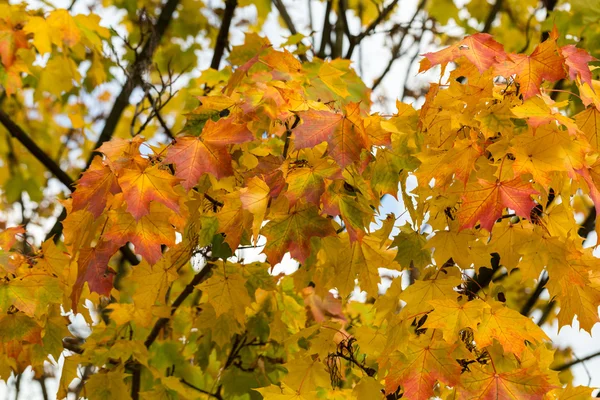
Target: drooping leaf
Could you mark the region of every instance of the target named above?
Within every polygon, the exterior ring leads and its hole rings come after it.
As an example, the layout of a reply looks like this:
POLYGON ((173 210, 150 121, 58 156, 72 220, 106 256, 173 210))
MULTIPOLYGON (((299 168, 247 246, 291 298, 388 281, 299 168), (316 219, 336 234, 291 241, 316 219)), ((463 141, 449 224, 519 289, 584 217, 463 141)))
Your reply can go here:
POLYGON ((182 185, 187 191, 197 184, 201 176, 205 173, 209 173, 218 178, 229 176, 233 174, 231 157, 228 149, 228 145, 243 143, 253 139, 253 135, 247 128, 245 124, 236 124, 231 117, 214 122, 209 119, 198 137, 185 137, 177 138, 174 143, 167 151, 166 163, 171 163, 175 165, 175 176, 183 180, 182 185))

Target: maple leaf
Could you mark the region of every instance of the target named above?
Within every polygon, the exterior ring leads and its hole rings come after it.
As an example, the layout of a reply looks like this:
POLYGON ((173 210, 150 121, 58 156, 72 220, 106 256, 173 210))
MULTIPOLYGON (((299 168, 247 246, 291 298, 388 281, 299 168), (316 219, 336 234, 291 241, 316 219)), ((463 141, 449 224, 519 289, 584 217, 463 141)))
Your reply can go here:
POLYGON ((364 128, 364 124, 360 116, 359 104, 352 104, 346 107, 345 114, 337 113, 329 111, 311 110, 297 113, 304 122, 294 129, 295 145, 297 149, 310 148, 327 141, 329 153, 342 169, 359 160, 363 149, 369 149, 364 128))
POLYGON ((290 252, 291 256, 301 262, 304 262, 309 255, 310 251, 310 239, 313 237, 323 237, 335 235, 335 231, 331 223, 328 219, 321 217, 315 207, 310 205, 300 205, 288 213, 273 215, 273 219, 262 228, 261 232, 267 239, 267 243, 263 251, 267 256, 269 262, 273 267, 280 262, 286 252, 290 252))
POLYGON ((584 133, 588 141, 594 149, 599 150, 600 148, 600 110, 594 107, 590 107, 575 115, 574 118, 575 122, 580 130, 584 133))
POLYGON ((478 325, 482 320, 483 313, 485 308, 489 307, 486 303, 478 299, 462 303, 460 303, 452 299, 441 299, 439 300, 432 300, 428 303, 433 307, 433 311, 428 314, 426 322, 423 324, 423 328, 427 328, 440 329, 443 335, 444 340, 448 343, 457 343, 460 330, 468 327, 476 331, 478 325))
POLYGON ((506 60, 501 63, 495 65, 495 73, 508 78, 513 75, 517 76, 516 80, 520 85, 524 100, 534 96, 540 93, 540 86, 543 80, 554 82, 559 80, 565 77, 564 64, 564 58, 560 54, 556 42, 558 35, 554 30, 549 39, 538 45, 531 55, 515 54, 509 54, 506 60))
POLYGON ((321 197, 325 190, 325 180, 331 177, 340 169, 329 159, 323 158, 316 161, 310 166, 297 168, 292 167, 286 178, 288 185, 285 195, 290 202, 290 206, 295 205, 297 201, 301 199, 319 206, 321 197))
POLYGON ((163 204, 176 212, 179 212, 179 205, 178 201, 180 196, 175 191, 173 187, 179 183, 179 179, 174 177, 166 171, 162 169, 160 165, 148 166, 144 170, 134 169, 126 169, 118 176, 118 182, 122 189, 123 195, 127 205, 127 211, 132 214, 137 221, 150 212, 150 206, 151 202, 159 202, 163 204))
POLYGON ((7 252, 11 249, 18 240, 17 236, 25 234, 25 228, 22 226, 10 227, 12 228, 3 229, 0 233, 0 249, 7 252))
POLYGON ((144 140, 141 136, 137 136, 129 140, 119 138, 115 138, 103 144, 96 150, 106 156, 105 161, 114 172, 117 173, 126 168, 134 169, 137 167, 141 169, 147 165, 148 160, 141 157, 139 149, 144 140))
POLYGON ((579 140, 554 126, 545 124, 534 133, 530 132, 520 135, 514 139, 514 144, 511 148, 516 159, 512 165, 515 175, 522 175, 530 172, 536 182, 545 185, 549 183, 552 177, 551 172, 567 171, 570 176, 575 176, 575 172, 583 167, 585 163, 585 154, 590 150, 584 140, 579 140))
POLYGON ((109 294, 113 286, 114 272, 108 265, 109 260, 119 248, 111 242, 101 241, 94 247, 85 248, 81 250, 77 261, 78 265, 77 279, 73 285, 71 294, 72 306, 73 310, 77 312, 78 305, 84 284, 87 282, 91 292, 95 292, 105 296, 109 294))
MULTIPOLYGON (((217 217, 219 225, 219 231, 225 234, 225 241, 232 250, 237 248, 245 231, 250 228, 252 221, 252 216, 249 211, 244 209, 240 192, 236 192, 226 195, 223 202, 224 204, 217 214, 217 217)), ((245 196, 245 201, 249 202, 248 197, 245 196)), ((253 204, 257 206, 256 212, 260 204, 253 204)))
POLYGON ((58 301, 62 298, 62 292, 57 278, 37 271, 32 271, 30 273, 8 281, 4 279, 0 284, 0 311, 5 312, 12 306, 30 316, 40 316, 48 312, 48 307, 50 303, 58 301))
POLYGON ((373 235, 366 235, 359 240, 351 241, 348 236, 340 238, 335 237, 325 238, 321 241, 322 245, 322 253, 326 261, 327 269, 331 268, 333 273, 327 284, 335 287, 342 296, 350 295, 356 286, 355 280, 358 278, 361 289, 372 295, 376 295, 378 291, 378 284, 380 280, 379 268, 400 269, 394 261, 396 252, 381 245, 380 239, 373 235))
MULTIPOLYGON (((164 256, 157 265, 152 266, 143 259, 136 267, 132 269, 132 274, 131 279, 137 287, 136 292, 133 296, 133 300, 136 307, 143 308, 147 308, 159 303, 163 303, 170 284, 178 278, 176 263, 171 262, 171 256, 164 256)), ((170 255, 170 250, 166 255, 170 255)))
POLYGON ((245 308, 250 305, 251 301, 245 286, 246 280, 239 274, 223 272, 215 274, 203 283, 197 286, 197 288, 207 294, 209 303, 213 306, 216 317, 226 313, 231 313, 237 321, 242 322, 245 320, 245 308))
POLYGON ((247 186, 240 190, 240 200, 244 208, 251 212, 254 217, 252 228, 252 231, 255 242, 258 241, 259 232, 265 217, 270 198, 269 194, 270 192, 269 186, 264 181, 257 177, 253 177, 248 181, 247 186))
POLYGON ((77 189, 72 195, 73 201, 72 206, 74 211, 88 209, 97 219, 105 208, 107 200, 109 194, 116 194, 121 190, 117 182, 117 177, 108 166, 104 165, 100 157, 94 157, 92 163, 79 180, 77 185, 77 189))
POLYGON ((400 299, 406 302, 406 306, 403 309, 403 314, 410 315, 422 313, 434 309, 428 301, 443 299, 456 298, 458 294, 454 289, 462 283, 461 279, 455 276, 451 276, 447 277, 438 275, 435 279, 422 280, 418 280, 412 285, 411 285, 399 295, 400 299))
POLYGON ((590 250, 575 250, 571 249, 559 259, 548 262, 548 274, 559 279, 549 280, 548 285, 548 290, 551 296, 559 301, 561 306, 558 317, 559 326, 571 324, 576 315, 581 329, 590 332, 593 326, 600 320, 598 314, 598 304, 600 304, 600 275, 596 272, 599 265, 597 258, 593 257, 590 250))
POLYGON ((502 45, 494 40, 491 35, 484 33, 479 33, 467 37, 451 46, 437 52, 424 54, 425 58, 421 62, 420 68, 419 72, 423 72, 436 65, 448 63, 464 56, 478 69, 480 73, 483 73, 492 66, 505 60, 507 56, 502 45))
POLYGON ((437 339, 433 336, 423 335, 415 339, 411 337, 411 343, 398 362, 394 363, 385 379, 385 389, 387 393, 394 393, 400 385, 406 398, 418 400, 426 400, 434 396, 433 388, 437 381, 452 386, 458 383, 461 372, 461 367, 451 355, 457 346, 457 343, 449 344, 437 339))
POLYGON ((495 399, 520 400, 525 398, 544 400, 546 394, 557 387, 557 380, 544 373, 537 366, 520 366, 512 360, 502 360, 501 353, 494 349, 491 353, 491 363, 484 365, 477 363, 470 367, 471 372, 462 376, 461 383, 467 393, 461 393, 461 398, 480 399, 490 400, 495 399))
POLYGON ((244 124, 236 124, 231 117, 214 122, 208 119, 199 137, 190 136, 177 138, 167 151, 167 155, 164 162, 175 165, 175 176, 183 180, 182 185, 187 191, 196 185, 203 174, 208 172, 218 179, 233 175, 232 162, 227 146, 233 144, 238 144, 250 141, 255 138, 244 124))
POLYGON ((546 96, 535 96, 525 101, 522 105, 511 108, 512 113, 521 118, 527 118, 527 123, 534 129, 542 125, 555 121, 565 126, 571 135, 576 135, 578 132, 578 127, 572 119, 561 114, 558 110, 558 108, 565 105, 564 103, 556 103, 550 98, 546 96))
POLYGON ((108 215, 108 225, 103 236, 105 240, 109 241, 118 248, 130 241, 135 247, 135 251, 141 255, 149 264, 155 264, 162 256, 161 246, 165 245, 170 247, 175 245, 175 230, 169 218, 174 214, 160 203, 151 203, 147 214, 137 221, 131 214, 122 209, 115 210, 111 210, 108 215))
POLYGON ((587 83, 590 86, 592 86, 592 78, 590 69, 588 63, 592 61, 597 61, 597 59, 589 54, 586 50, 578 48, 574 45, 567 45, 560 48, 560 52, 565 59, 565 64, 568 70, 569 78, 575 82, 578 77, 581 82, 587 83))
POLYGON ((508 181, 502 181, 492 182, 480 179, 475 183, 469 185, 462 196, 463 203, 458 213, 458 218, 461 224, 460 229, 474 228, 478 221, 482 228, 491 231, 495 221, 501 217, 504 209, 508 207, 514 210, 517 215, 525 218, 529 218, 531 210, 535 207, 535 203, 530 197, 539 193, 531 187, 529 182, 524 182, 518 177, 508 181))
POLYGON ((539 343, 549 339, 547 335, 529 318, 522 315, 518 312, 509 308, 503 303, 494 301, 490 305, 490 307, 484 308, 482 320, 474 334, 474 339, 478 346, 482 348, 492 345, 494 338, 501 344, 505 351, 510 353, 519 354, 525 350, 526 346, 525 342, 535 343, 539 343))

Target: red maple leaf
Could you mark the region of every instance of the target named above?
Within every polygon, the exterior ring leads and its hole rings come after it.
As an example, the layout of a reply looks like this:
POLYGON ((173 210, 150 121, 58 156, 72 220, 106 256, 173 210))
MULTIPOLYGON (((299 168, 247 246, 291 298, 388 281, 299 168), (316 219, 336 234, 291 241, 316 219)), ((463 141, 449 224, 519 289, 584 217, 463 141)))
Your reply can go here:
POLYGON ((230 118, 215 122, 211 120, 207 121, 202 132, 199 137, 185 137, 177 138, 172 146, 168 149, 165 163, 175 164, 175 177, 183 179, 182 185, 187 191, 197 184, 203 173, 210 173, 218 179, 233 175, 230 155, 227 146, 233 144, 237 144, 253 140, 254 137, 244 124, 237 124, 230 118))
POLYGON ((531 199, 531 195, 539 194, 532 187, 530 183, 522 181, 520 177, 507 181, 500 181, 492 182, 480 179, 476 183, 470 184, 462 196, 462 205, 459 211, 458 216, 462 229, 473 228, 479 221, 481 228, 491 231, 492 227, 496 220, 500 218, 504 209, 509 208, 513 209, 518 216, 528 218, 532 209, 537 204, 531 199))

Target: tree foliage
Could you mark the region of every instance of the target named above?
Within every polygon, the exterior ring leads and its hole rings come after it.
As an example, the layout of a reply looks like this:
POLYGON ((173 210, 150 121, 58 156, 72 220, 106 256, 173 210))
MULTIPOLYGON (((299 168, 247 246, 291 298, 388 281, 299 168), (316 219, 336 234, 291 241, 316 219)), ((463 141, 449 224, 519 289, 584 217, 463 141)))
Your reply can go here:
POLYGON ((599 82, 593 78, 600 11, 579 0, 555 9, 556 2, 502 2, 471 1, 461 11, 450 1, 421 1, 407 24, 394 21, 399 2, 326 1, 322 35, 299 33, 283 1, 225 2, 224 9, 212 10, 193 0, 159 2, 105 2, 98 13, 76 14, 70 9, 39 10, 27 5, 0 4, 0 51, 2 95, 0 154, 3 214, 10 224, 0 235, 0 379, 19 376, 30 366, 43 387, 50 370, 61 369, 57 398, 122 399, 311 399, 316 398, 589 399, 590 388, 573 387, 569 368, 577 363, 568 350, 556 349, 540 326, 557 322, 559 327, 576 324, 588 333, 599 320, 600 261, 583 242, 594 228, 600 205, 599 82), (433 37, 442 48, 419 57, 420 71, 435 81, 421 88, 405 84, 403 96, 414 102, 397 101, 393 114, 373 112, 373 93, 399 59, 428 37, 433 37), (362 67, 363 44, 385 26, 390 42, 389 65, 369 88, 357 73, 350 60, 362 67), (279 47, 258 32, 272 13, 292 35, 279 47), (228 45, 236 11, 254 9, 255 21, 240 20, 248 29, 242 45, 228 45), (118 9, 126 36, 106 27, 100 16, 109 6, 118 9), (210 43, 211 67, 193 74, 202 43, 210 43), (440 34, 453 23, 464 30, 459 38, 440 34), (390 199, 403 207, 397 215, 390 212, 390 199))

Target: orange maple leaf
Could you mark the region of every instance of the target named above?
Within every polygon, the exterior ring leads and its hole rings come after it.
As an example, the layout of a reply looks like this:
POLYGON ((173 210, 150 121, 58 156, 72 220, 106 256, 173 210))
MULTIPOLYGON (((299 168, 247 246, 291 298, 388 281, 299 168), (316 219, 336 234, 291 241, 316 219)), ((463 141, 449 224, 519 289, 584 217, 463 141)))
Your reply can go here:
POLYGON ((175 164, 175 176, 183 180, 182 185, 187 191, 197 184, 203 173, 210 173, 218 179, 233 175, 232 162, 227 145, 237 144, 253 140, 254 137, 244 124, 237 124, 229 117, 215 122, 211 120, 207 121, 199 137, 185 137, 177 138, 169 148, 164 163, 175 164))
POLYGON ((150 166, 143 170, 135 169, 125 169, 123 173, 118 177, 118 182, 121 187, 127 206, 127 210, 139 221, 142 217, 150 212, 149 207, 151 201, 157 201, 179 213, 179 205, 178 201, 180 196, 174 191, 173 187, 180 182, 179 180, 166 171, 161 169, 159 165, 150 166))
POLYGON ((556 379, 551 376, 542 372, 535 366, 513 368, 513 363, 507 363, 495 354, 490 357, 490 363, 486 365, 477 364, 471 365, 469 374, 464 374, 461 383, 465 390, 459 387, 459 398, 489 400, 519 400, 523 399, 538 400, 546 399, 545 394, 558 387, 556 379), (494 363, 494 356, 498 359, 494 363))
POLYGON ((131 215, 123 209, 109 211, 109 222, 104 235, 104 240, 109 240, 118 247, 124 246, 127 242, 131 242, 135 247, 136 253, 140 254, 151 265, 156 263, 162 256, 161 245, 165 245, 170 247, 175 245, 175 231, 170 221, 170 217, 174 213, 162 205, 154 202, 149 205, 148 214, 137 220, 131 215))
POLYGON ((103 163, 101 157, 95 157, 89 168, 84 172, 77 185, 77 190, 72 194, 73 204, 72 202, 73 211, 84 210, 88 209, 97 219, 105 208, 108 195, 117 193, 121 190, 117 182, 117 177, 109 167, 103 163))
POLYGON ((89 247, 81 250, 78 260, 78 270, 76 282, 74 283, 71 294, 72 306, 73 310, 77 313, 77 306, 85 283, 87 282, 90 291, 94 292, 107 296, 113 288, 114 271, 107 265, 110 259, 118 249, 118 246, 113 243, 101 240, 95 247, 89 247))
POLYGON ((335 235, 335 231, 330 221, 318 214, 316 207, 307 205, 302 206, 288 213, 277 215, 266 225, 263 228, 261 232, 267 239, 267 243, 263 251, 267 256, 269 262, 273 267, 280 262, 286 252, 290 252, 291 256, 301 262, 304 262, 309 255, 310 251, 310 239, 313 237, 323 237, 335 235))
POLYGON ((294 130, 295 140, 295 147, 298 149, 313 147, 325 141, 328 143, 328 150, 335 161, 343 168, 354 162, 360 160, 360 156, 363 149, 369 148, 363 122, 359 114, 359 104, 352 104, 346 107, 346 113, 344 114, 329 111, 311 110, 298 113, 303 122, 294 130))
POLYGON ((578 76, 582 82, 586 83, 592 88, 592 76, 589 68, 588 63, 592 61, 598 61, 595 57, 591 56, 587 51, 578 48, 573 45, 567 45, 560 48, 560 52, 565 59, 565 64, 568 70, 569 78, 575 82, 578 76))
POLYGON ((507 56, 502 45, 494 40, 491 35, 483 33, 480 33, 469 36, 449 47, 434 53, 428 53, 424 54, 425 59, 421 61, 419 72, 423 72, 439 64, 446 64, 459 58, 464 56, 482 73, 489 69, 492 65, 505 60, 507 56))
POLYGON ((564 78, 565 77, 564 64, 564 58, 560 53, 556 43, 558 33, 554 30, 549 39, 538 45, 531 55, 517 54, 510 54, 504 62, 496 65, 494 72, 507 78, 516 74, 516 80, 520 85, 522 94, 525 100, 540 93, 540 86, 543 80, 554 82, 564 78))
POLYGON ((490 231, 496 220, 502 216, 502 211, 507 207, 513 209, 517 215, 525 218, 529 218, 531 210, 537 204, 531 199, 531 195, 535 195, 539 193, 533 189, 530 183, 522 181, 520 177, 507 181, 500 181, 492 182, 481 179, 474 183, 470 184, 462 196, 462 205, 458 213, 458 218, 461 224, 460 229, 474 228, 479 220, 481 228, 490 231))
POLYGON ((402 386, 404 397, 416 400, 426 400, 434 397, 433 388, 437 381, 452 386, 457 385, 461 372, 461 368, 452 355, 458 344, 450 345, 441 340, 435 340, 427 335, 422 335, 411 344, 404 353, 402 358, 392 366, 389 373, 385 378, 385 388, 387 393, 394 393, 398 387, 402 386))

